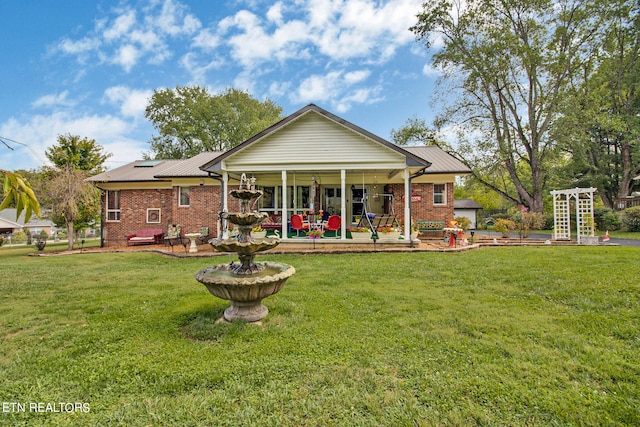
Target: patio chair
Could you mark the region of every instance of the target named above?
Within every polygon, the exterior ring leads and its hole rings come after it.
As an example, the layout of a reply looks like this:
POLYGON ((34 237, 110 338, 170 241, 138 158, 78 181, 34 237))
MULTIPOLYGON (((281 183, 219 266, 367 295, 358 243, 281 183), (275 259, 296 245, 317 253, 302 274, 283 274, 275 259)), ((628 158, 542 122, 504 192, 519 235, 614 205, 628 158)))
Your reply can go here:
POLYGON ((335 233, 335 237, 338 238, 339 236, 339 232, 341 229, 341 217, 338 215, 331 215, 327 220, 326 224, 324 228, 325 232, 328 231, 334 231, 335 233))
POLYGON ((290 222, 292 230, 295 230, 297 233, 298 237, 301 230, 305 232, 309 230, 309 223, 308 221, 304 221, 301 215, 297 214, 292 214, 290 222))
POLYGON ((167 232, 165 236, 165 246, 169 244, 172 248, 179 240, 181 243, 181 225, 177 224, 170 224, 167 232))
POLYGON ((198 238, 199 243, 207 243, 209 239, 209 227, 201 227, 199 228, 199 232, 200 236, 198 238))

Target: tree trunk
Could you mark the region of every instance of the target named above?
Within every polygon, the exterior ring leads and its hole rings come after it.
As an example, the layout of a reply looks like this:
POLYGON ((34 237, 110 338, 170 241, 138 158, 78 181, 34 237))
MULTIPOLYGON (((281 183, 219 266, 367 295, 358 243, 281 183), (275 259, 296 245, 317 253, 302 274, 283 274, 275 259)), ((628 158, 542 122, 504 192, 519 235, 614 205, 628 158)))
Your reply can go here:
POLYGON ((67 228, 68 246, 68 250, 73 250, 74 244, 74 223, 70 221, 66 221, 67 228))

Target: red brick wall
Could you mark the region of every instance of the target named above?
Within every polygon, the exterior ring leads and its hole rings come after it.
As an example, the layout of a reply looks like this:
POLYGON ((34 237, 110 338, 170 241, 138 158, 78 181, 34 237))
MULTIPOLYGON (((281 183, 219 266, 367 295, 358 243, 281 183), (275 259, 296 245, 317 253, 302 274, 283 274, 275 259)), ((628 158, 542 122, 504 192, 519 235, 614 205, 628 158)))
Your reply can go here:
POLYGON ((120 190, 120 206, 121 210, 119 222, 106 222, 103 216, 103 237, 105 246, 126 244, 126 235, 134 234, 136 230, 148 228, 161 228, 166 232, 170 224, 180 224, 182 233, 197 232, 200 227, 208 226, 211 237, 216 235, 220 205, 219 186, 192 186, 190 193, 190 206, 186 207, 178 206, 178 186, 171 189, 146 189, 120 190), (147 208, 161 208, 161 222, 157 224, 147 222, 147 208))
MULTIPOLYGON (((412 202, 411 208, 412 212, 412 219, 415 221, 442 221, 446 223, 454 218, 454 194, 453 183, 446 183, 446 192, 447 202, 445 206, 433 206, 433 184, 429 183, 421 183, 419 184, 412 184, 412 195, 417 196, 421 196, 421 201, 412 202)), ((392 193, 396 196, 394 199, 394 211, 398 219, 402 221, 404 217, 404 184, 393 184, 386 186, 385 192, 392 193)))
MULTIPOLYGON (((137 229, 152 228, 161 228, 166 232, 170 224, 180 224, 182 233, 197 232, 200 227, 208 226, 211 237, 216 236, 221 201, 220 196, 220 186, 192 186, 190 193, 190 206, 184 207, 178 206, 178 186, 171 189, 152 189, 120 190, 120 199, 121 213, 119 222, 106 222, 103 217, 103 233, 105 247, 111 244, 121 245, 126 243, 126 235, 135 233, 137 229), (161 224, 146 224, 147 214, 147 208, 161 208, 161 224)), ((421 196, 422 200, 418 202, 412 202, 412 216, 414 221, 442 221, 446 223, 454 218, 453 198, 453 183, 447 183, 447 206, 433 206, 433 184, 412 184, 412 194, 421 196)), ((402 221, 404 217, 404 188, 403 184, 393 184, 385 186, 385 193, 394 193, 394 210, 398 219, 402 221)), ((240 207, 238 201, 229 197, 229 211, 237 211, 240 207)))

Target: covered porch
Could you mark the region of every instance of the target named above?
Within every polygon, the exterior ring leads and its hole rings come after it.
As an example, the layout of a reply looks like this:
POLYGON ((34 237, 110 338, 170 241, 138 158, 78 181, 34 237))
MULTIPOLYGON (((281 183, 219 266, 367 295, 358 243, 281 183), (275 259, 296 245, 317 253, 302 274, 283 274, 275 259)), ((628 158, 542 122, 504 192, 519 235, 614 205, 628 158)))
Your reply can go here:
MULTIPOLYGON (((401 148, 314 105, 310 104, 237 146, 200 167, 221 182, 222 211, 231 211, 237 208, 229 198, 229 191, 238 185, 242 174, 246 174, 254 187, 265 192, 253 209, 271 214, 274 221, 280 220, 280 227, 275 229, 284 241, 297 238, 303 230, 321 229, 323 236, 325 223, 331 215, 340 217, 337 239, 346 240, 351 227, 381 228, 368 221, 367 213, 393 218, 392 225, 400 229, 404 240, 411 240, 411 180, 422 175, 432 164, 423 158, 401 148), (299 229, 297 215, 302 216, 305 226, 299 229), (400 200, 403 214, 395 213, 400 200), (289 233, 296 228, 295 237, 289 233)), ((220 231, 226 232, 224 222, 220 231)))
MULTIPOLYGON (((408 243, 411 239, 411 180, 417 172, 407 168, 390 171, 378 169, 371 170, 293 171, 282 170, 278 173, 246 170, 246 173, 254 186, 264 192, 263 197, 259 199, 253 209, 271 215, 263 226, 268 232, 276 232, 283 240, 302 238, 308 238, 306 231, 318 231, 317 236, 325 239, 350 240, 354 238, 352 232, 354 228, 368 228, 372 233, 384 227, 398 229, 403 239, 408 243), (293 215, 301 217, 304 223, 302 228, 298 228, 290 221, 293 215), (397 187, 390 184, 398 184, 404 189, 399 195, 397 187), (397 212, 397 204, 404 206, 401 212, 397 212)), ((222 172, 221 177, 223 210, 230 211, 237 209, 236 202, 228 197, 229 190, 238 186, 240 177, 238 173, 222 172)), ((378 232, 377 240, 387 240, 378 232)), ((226 230, 222 223, 221 232, 226 230)), ((370 243, 374 243, 369 235, 370 243)))

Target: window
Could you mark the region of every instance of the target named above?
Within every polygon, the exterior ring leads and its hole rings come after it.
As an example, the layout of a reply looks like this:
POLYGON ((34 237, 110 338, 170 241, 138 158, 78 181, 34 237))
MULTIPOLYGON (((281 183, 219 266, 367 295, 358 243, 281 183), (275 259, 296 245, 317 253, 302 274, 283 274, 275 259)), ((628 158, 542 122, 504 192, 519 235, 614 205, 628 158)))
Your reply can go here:
POLYGON ((119 190, 108 190, 106 193, 106 222, 116 222, 120 221, 120 197, 119 190))
POLYGON ((179 206, 190 206, 190 187, 178 187, 179 191, 178 198, 179 202, 179 206))
POLYGON ((434 184, 433 187, 433 204, 436 205, 445 205, 446 203, 446 184, 434 184))

